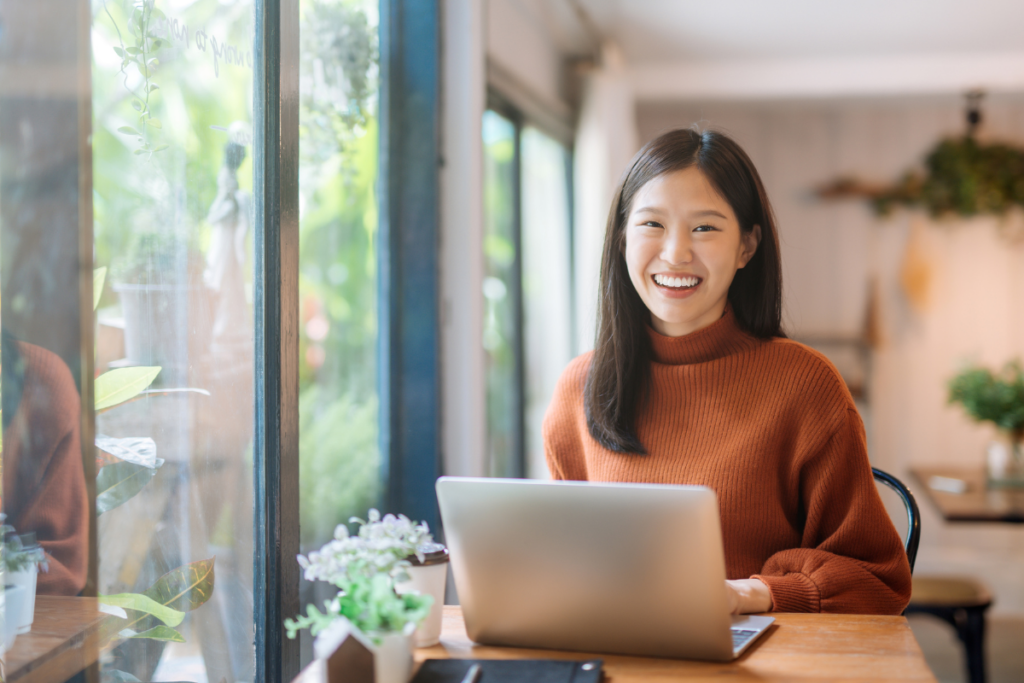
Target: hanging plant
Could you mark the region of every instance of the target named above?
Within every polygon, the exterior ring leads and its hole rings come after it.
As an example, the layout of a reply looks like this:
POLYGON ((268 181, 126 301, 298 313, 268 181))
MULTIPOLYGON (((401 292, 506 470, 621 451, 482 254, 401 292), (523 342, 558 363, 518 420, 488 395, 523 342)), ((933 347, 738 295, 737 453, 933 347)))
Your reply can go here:
POLYGON ((982 144, 970 136, 941 140, 926 157, 924 174, 912 170, 892 185, 872 185, 848 178, 839 179, 818 190, 819 196, 830 199, 856 197, 869 200, 878 216, 887 216, 898 206, 922 207, 935 217, 954 215, 966 217, 985 214, 1003 215, 1013 207, 1024 207, 1024 149, 1005 144, 982 144))
POLYGON ((1024 148, 1004 143, 985 144, 976 140, 975 133, 981 121, 980 102, 984 93, 973 91, 967 94, 968 105, 966 112, 967 131, 962 137, 941 139, 925 158, 924 171, 909 171, 894 184, 874 185, 851 178, 840 178, 818 189, 818 196, 827 199, 860 198, 869 200, 877 216, 886 216, 899 206, 923 208, 934 217, 992 215, 1003 215, 1015 207, 1024 208, 1024 148))

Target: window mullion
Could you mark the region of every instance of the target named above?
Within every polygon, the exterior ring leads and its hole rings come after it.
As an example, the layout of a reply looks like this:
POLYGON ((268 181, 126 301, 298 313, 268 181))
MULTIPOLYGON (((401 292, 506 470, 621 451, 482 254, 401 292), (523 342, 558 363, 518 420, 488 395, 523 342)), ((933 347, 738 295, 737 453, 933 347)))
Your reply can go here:
POLYGON ((299 43, 298 0, 255 0, 254 88, 255 316, 255 404, 254 475, 255 497, 254 546, 254 615, 256 643, 256 681, 290 681, 299 671, 298 642, 284 638, 283 620, 298 613, 298 568, 295 558, 299 550, 298 459, 298 93, 299 43))

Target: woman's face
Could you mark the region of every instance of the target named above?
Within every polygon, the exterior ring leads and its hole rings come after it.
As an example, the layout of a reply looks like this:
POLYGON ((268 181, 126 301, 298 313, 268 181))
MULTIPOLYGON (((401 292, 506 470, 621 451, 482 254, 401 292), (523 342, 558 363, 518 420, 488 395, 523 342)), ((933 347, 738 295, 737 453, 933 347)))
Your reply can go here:
POLYGON ((625 258, 631 281, 650 312, 653 329, 666 336, 682 336, 706 327, 720 318, 726 307, 728 291, 737 270, 744 267, 755 253, 760 237, 759 225, 744 236, 730 204, 714 189, 698 167, 689 168, 664 174, 647 182, 635 195, 625 230, 626 239, 625 258))

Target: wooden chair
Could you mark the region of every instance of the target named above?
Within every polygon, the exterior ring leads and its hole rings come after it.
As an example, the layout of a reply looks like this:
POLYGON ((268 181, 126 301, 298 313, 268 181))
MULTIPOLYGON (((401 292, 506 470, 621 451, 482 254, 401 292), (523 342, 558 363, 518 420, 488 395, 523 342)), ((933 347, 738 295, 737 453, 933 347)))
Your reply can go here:
MULTIPOLYGON (((981 582, 967 577, 918 577, 913 578, 911 601, 904 613, 923 613, 930 614, 952 625, 965 648, 967 673, 971 683, 986 683, 984 645, 985 613, 992 603, 991 594, 981 582)), ((912 493, 899 479, 874 467, 872 471, 876 481, 894 490, 900 497, 907 511, 908 525, 905 546, 912 573, 914 568, 920 537, 920 518, 919 509, 912 493)))

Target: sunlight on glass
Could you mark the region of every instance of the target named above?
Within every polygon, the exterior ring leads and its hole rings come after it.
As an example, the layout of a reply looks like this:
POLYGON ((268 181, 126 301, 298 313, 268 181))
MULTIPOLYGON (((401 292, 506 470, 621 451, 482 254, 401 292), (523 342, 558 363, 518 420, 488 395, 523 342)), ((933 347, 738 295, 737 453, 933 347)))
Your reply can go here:
POLYGON ((484 255, 485 277, 483 284, 485 303, 483 342, 487 357, 486 381, 487 401, 487 472, 492 476, 515 476, 518 470, 520 436, 518 420, 520 399, 517 372, 518 298, 506 295, 519 285, 516 270, 516 225, 515 128, 512 122, 493 111, 485 111, 482 126, 484 157, 484 255))
POLYGON ((522 221, 524 378, 525 382, 524 408, 526 465, 526 476, 547 478, 548 474, 544 455, 541 429, 544 415, 562 371, 572 358, 572 317, 571 292, 572 270, 570 215, 569 153, 563 145, 536 129, 528 126, 523 131, 521 141, 522 167, 522 221))
MULTIPOLYGON (((302 553, 318 548, 333 537, 335 526, 355 515, 362 516, 379 501, 381 464, 378 441, 377 350, 377 214, 376 193, 378 142, 378 5, 370 0, 302 0, 300 4, 300 314, 300 516, 302 553)), ((329 584, 302 582, 299 603, 322 605, 323 599, 333 596, 329 584)), ((312 654, 308 631, 300 636, 304 664, 312 654)))
POLYGON ((103 633, 102 680, 248 681, 254 678, 252 639, 252 470, 253 358, 251 197, 252 161, 253 6, 252 1, 92 0, 94 233, 96 265, 107 268, 98 300, 96 350, 99 583, 100 600, 113 615, 103 633))

